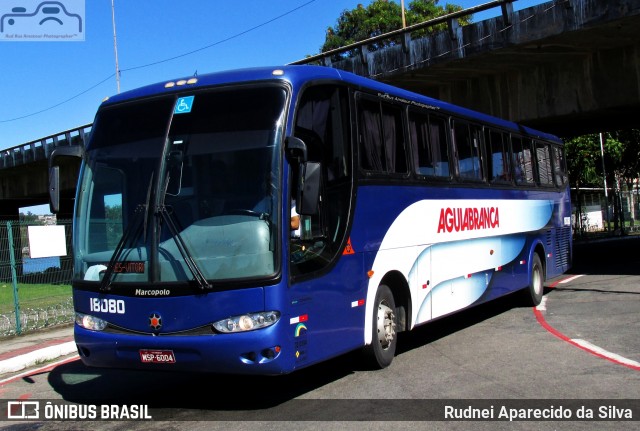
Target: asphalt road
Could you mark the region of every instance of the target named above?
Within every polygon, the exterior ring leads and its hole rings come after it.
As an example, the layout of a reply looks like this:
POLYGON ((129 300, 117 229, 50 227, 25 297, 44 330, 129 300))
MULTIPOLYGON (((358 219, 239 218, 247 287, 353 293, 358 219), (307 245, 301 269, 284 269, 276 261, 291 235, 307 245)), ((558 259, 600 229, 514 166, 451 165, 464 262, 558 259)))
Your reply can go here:
MULTIPOLYGON (((95 405, 99 417, 101 404, 128 404, 153 417, 153 421, 92 421, 92 430, 153 429, 323 429, 428 429, 432 430, 503 429, 581 430, 586 429, 638 429, 640 425, 640 257, 640 239, 629 239, 575 245, 574 268, 562 278, 548 281, 544 303, 536 309, 522 306, 514 295, 400 335, 398 353, 389 369, 373 371, 362 368, 358 354, 350 354, 289 375, 278 377, 249 377, 160 373, 89 369, 76 360, 22 378, 0 388, 0 400, 34 400, 95 405), (462 414, 466 406, 498 416, 502 408, 527 408, 572 415, 569 421, 508 421, 503 418, 491 421, 443 421, 446 405, 462 414), (579 408, 607 418, 632 412, 634 421, 577 421, 579 408)), ((16 421, 1 423, 6 430, 65 430, 87 428, 88 422, 58 421, 31 422, 16 421)))

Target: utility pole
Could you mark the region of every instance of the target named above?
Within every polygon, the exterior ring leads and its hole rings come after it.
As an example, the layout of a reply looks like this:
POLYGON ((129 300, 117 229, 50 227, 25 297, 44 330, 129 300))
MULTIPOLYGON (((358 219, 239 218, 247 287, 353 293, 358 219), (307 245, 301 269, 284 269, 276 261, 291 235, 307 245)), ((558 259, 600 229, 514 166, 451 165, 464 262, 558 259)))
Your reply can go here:
POLYGON ((111 0, 112 15, 113 37, 114 48, 115 62, 116 75, 117 93, 120 94, 120 73, 118 61, 117 42, 116 34, 115 15, 114 4, 114 0, 111 0))
POLYGON ((403 29, 406 28, 405 10, 404 1, 405 0, 401 0, 402 19, 402 23, 403 29))
POLYGON ((606 175, 604 155, 604 139, 602 131, 600 134, 600 139, 601 157, 603 173, 604 189, 605 198, 606 206, 605 204, 606 214, 606 230, 609 231, 609 206, 608 195, 606 175))

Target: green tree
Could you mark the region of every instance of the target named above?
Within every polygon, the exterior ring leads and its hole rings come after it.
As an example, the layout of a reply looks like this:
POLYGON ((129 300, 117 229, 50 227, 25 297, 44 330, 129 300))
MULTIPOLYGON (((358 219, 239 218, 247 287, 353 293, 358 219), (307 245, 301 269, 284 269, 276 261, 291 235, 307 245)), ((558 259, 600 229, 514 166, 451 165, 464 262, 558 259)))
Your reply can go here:
POLYGON ((635 210, 636 204, 635 199, 634 184, 638 184, 636 180, 640 177, 640 130, 636 129, 629 129, 615 132, 611 134, 611 139, 616 141, 619 150, 618 163, 616 167, 616 173, 619 180, 623 182, 629 197, 630 223, 631 227, 635 225, 635 210))
MULTIPOLYGON (((402 12, 400 4, 390 0, 374 0, 366 7, 360 4, 354 10, 343 10, 334 27, 328 27, 325 42, 321 48, 321 52, 325 52, 402 28, 402 12)), ((405 13, 405 17, 407 26, 415 24, 457 11, 462 10, 462 7, 448 3, 443 7, 438 5, 439 0, 414 0, 409 3, 405 13)), ((386 40, 368 45, 369 52, 399 43, 399 40, 386 40)), ((441 24, 423 30, 413 35, 415 37, 442 31, 446 24, 441 24)), ((459 25, 466 25, 472 21, 472 16, 458 18, 459 25)), ((356 52, 345 52, 341 57, 349 57, 354 56, 356 52)))
MULTIPOLYGON (((610 202, 613 206, 613 211, 614 231, 624 227, 624 215, 620 190, 620 186, 621 174, 624 170, 623 165, 624 165, 623 154, 624 148, 623 144, 619 141, 610 133, 603 133, 602 135, 604 142, 604 163, 607 186, 613 188, 613 193, 609 195, 610 202)), ((601 170, 598 172, 603 175, 601 170)), ((597 136, 600 137, 599 133, 597 136)))
MULTIPOLYGON (((603 187, 603 175, 606 180, 607 188, 613 190, 609 194, 610 204, 613 208, 614 231, 625 226, 625 220, 622 202, 621 188, 621 181, 628 191, 632 191, 634 182, 640 175, 640 130, 626 130, 624 131, 602 133, 603 142, 604 158, 601 150, 600 141, 600 134, 589 134, 565 140, 565 147, 569 171, 570 183, 576 187, 577 195, 577 201, 576 216, 580 216, 582 212, 581 188, 588 187, 603 187)), ((633 225, 635 203, 631 192, 630 207, 633 225)))
POLYGON ((586 135, 575 137, 565 140, 565 151, 569 174, 569 182, 576 188, 576 206, 575 210, 576 222, 575 230, 581 234, 583 231, 583 198, 582 189, 586 187, 599 187, 602 183, 602 179, 599 177, 596 166, 598 162, 600 153, 600 146, 596 135, 586 135))
POLYGON ((39 225, 43 223, 39 220, 39 215, 34 214, 30 211, 29 210, 26 214, 21 212, 19 215, 19 219, 26 224, 39 225))
POLYGON ((576 188, 591 187, 597 187, 602 185, 602 183, 597 166, 600 160, 600 147, 598 135, 593 134, 575 137, 565 140, 565 150, 569 173, 569 180, 576 188))

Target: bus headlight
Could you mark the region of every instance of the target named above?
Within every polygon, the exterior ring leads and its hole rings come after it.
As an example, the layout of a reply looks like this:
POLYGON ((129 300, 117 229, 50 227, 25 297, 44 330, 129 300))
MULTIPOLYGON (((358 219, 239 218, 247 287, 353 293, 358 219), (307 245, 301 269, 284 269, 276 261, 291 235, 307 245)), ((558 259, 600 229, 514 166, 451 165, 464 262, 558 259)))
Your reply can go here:
POLYGON ((75 320, 78 325, 86 329, 97 331, 101 331, 105 329, 107 325, 106 321, 97 317, 81 313, 76 312, 76 316, 75 320))
POLYGON ((231 317, 212 323, 213 328, 219 332, 228 333, 242 332, 265 328, 274 324, 279 320, 281 314, 277 311, 269 311, 265 312, 254 313, 231 317))

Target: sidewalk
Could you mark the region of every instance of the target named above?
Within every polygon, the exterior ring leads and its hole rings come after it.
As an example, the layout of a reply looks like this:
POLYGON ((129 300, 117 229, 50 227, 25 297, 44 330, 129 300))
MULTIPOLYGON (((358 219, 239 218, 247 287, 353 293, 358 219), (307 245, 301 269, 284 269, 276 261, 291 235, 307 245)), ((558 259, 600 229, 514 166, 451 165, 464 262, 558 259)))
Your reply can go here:
POLYGON ((38 364, 71 354, 76 352, 76 346, 73 340, 73 324, 66 324, 47 329, 40 329, 24 335, 0 338, 0 377, 4 374, 16 372, 38 364))

